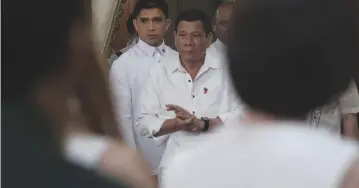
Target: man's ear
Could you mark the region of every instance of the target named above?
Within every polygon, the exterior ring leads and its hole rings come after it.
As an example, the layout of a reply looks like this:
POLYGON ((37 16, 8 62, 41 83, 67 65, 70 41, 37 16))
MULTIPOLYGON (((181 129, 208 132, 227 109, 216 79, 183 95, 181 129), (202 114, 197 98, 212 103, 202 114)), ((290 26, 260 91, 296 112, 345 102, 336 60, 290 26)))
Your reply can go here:
POLYGON ((133 19, 133 24, 137 34, 138 31, 138 29, 137 20, 135 19, 133 19))
POLYGON ((171 19, 166 19, 166 30, 167 32, 171 24, 171 19))
POLYGON ((174 40, 176 49, 178 49, 177 42, 177 37, 176 39, 177 32, 175 31, 173 31, 174 40))

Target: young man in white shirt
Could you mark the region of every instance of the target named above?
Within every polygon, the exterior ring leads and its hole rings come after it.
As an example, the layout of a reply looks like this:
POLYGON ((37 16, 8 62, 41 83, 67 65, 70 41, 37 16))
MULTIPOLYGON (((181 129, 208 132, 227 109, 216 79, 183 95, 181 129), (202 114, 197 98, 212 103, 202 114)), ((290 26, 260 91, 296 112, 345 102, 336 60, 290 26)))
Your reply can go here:
POLYGON ((123 133, 124 139, 131 147, 136 148, 143 153, 145 158, 149 163, 155 175, 164 150, 164 148, 157 145, 152 139, 146 138, 140 135, 139 130, 135 128, 135 121, 140 112, 139 101, 139 95, 143 87, 143 83, 147 80, 148 71, 157 64, 162 63, 165 57, 177 56, 176 52, 165 44, 163 39, 171 21, 168 18, 168 6, 165 1, 151 0, 146 1, 139 1, 135 6, 133 14, 134 15, 133 24, 139 37, 139 41, 121 55, 113 64, 110 72, 111 82, 116 101, 115 104, 118 121, 123 133))
POLYGON ((213 26, 214 32, 217 37, 216 41, 212 43, 210 47, 207 50, 208 53, 212 53, 220 56, 225 56, 226 50, 226 46, 228 39, 228 25, 232 12, 232 10, 233 2, 222 2, 218 7, 216 11, 213 26))
POLYGON ((334 100, 347 89, 355 74, 359 69, 359 1, 325 0, 250 0, 236 2, 229 32, 228 55, 229 68, 237 93, 246 107, 243 118, 212 135, 196 149, 176 157, 168 167, 162 182, 162 188, 265 188, 359 188, 359 150, 358 141, 340 138, 323 129, 309 127, 306 116, 312 110, 334 100))
POLYGON ((137 121, 137 125, 144 136, 152 138, 161 145, 166 145, 166 149, 160 165, 161 169, 165 168, 167 160, 172 158, 175 152, 181 149, 186 150, 186 148, 196 147, 201 134, 206 132, 218 126, 231 115, 239 112, 239 107, 230 91, 229 82, 221 66, 219 58, 210 54, 206 54, 206 50, 210 43, 212 32, 212 28, 210 20, 206 14, 196 9, 191 9, 180 13, 175 23, 175 31, 174 31, 176 46, 179 52, 179 56, 166 58, 164 63, 158 65, 150 71, 150 75, 141 95, 141 114, 137 121))

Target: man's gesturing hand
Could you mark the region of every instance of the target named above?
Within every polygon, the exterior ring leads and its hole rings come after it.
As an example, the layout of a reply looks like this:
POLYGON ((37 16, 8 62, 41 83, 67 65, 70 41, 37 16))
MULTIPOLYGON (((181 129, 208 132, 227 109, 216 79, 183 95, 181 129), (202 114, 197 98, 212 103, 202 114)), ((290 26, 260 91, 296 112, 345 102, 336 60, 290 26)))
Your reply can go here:
POLYGON ((190 132, 199 132, 203 129, 203 125, 204 126, 202 121, 183 108, 177 105, 169 104, 167 105, 166 106, 168 111, 174 111, 176 114, 176 118, 179 124, 182 126, 183 130, 190 132))

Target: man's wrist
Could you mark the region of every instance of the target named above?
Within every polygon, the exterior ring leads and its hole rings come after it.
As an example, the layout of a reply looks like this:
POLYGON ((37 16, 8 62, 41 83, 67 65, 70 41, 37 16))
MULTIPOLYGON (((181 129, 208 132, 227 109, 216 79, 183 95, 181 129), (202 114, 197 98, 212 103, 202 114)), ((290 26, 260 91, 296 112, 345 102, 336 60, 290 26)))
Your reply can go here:
POLYGON ((178 118, 175 118, 171 119, 171 124, 173 128, 175 131, 179 131, 184 130, 185 126, 179 123, 180 122, 176 119, 178 118))
POLYGON ((203 128, 200 130, 203 132, 207 132, 209 130, 210 126, 210 119, 207 117, 201 117, 201 121, 203 122, 203 128))
POLYGON ((197 117, 197 125, 199 128, 197 129, 201 132, 203 132, 203 131, 205 127, 205 123, 202 119, 198 119, 197 117))

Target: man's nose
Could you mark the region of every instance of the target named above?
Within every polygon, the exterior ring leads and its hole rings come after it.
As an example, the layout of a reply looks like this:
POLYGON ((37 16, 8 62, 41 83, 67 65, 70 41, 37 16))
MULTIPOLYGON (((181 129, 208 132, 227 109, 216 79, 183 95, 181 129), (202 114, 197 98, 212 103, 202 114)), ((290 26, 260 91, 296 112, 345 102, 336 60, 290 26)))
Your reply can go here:
POLYGON ((191 36, 187 36, 184 41, 185 45, 188 46, 192 46, 194 42, 192 37, 191 36))
POLYGON ((149 30, 153 31, 155 29, 154 24, 151 20, 149 23, 149 30))

